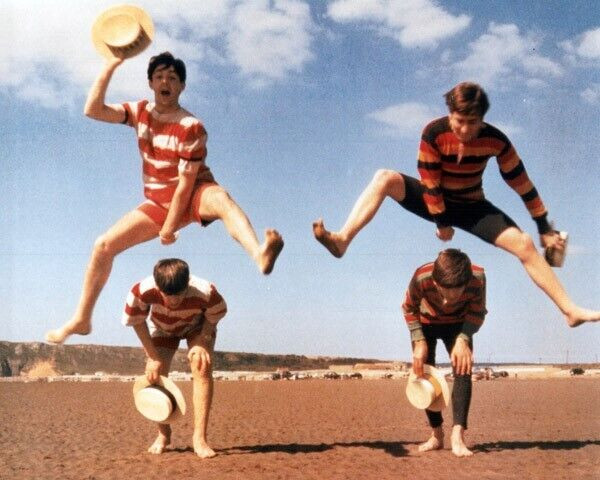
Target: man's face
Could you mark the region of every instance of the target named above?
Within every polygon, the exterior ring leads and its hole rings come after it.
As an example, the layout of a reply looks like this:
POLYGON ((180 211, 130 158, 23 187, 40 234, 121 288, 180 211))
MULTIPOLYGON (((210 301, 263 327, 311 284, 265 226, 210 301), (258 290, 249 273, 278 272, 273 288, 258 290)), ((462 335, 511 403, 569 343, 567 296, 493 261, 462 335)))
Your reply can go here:
POLYGON ((160 292, 163 302, 166 307, 170 309, 174 309, 178 307, 182 302, 185 297, 186 290, 179 293, 172 295, 168 295, 162 292, 160 292))
POLYGON ((181 81, 173 66, 166 67, 163 65, 159 65, 154 71, 149 82, 150 88, 154 91, 156 104, 162 106, 167 107, 178 106, 178 99, 185 86, 181 81))
POLYGON ((457 303, 464 291, 466 287, 465 285, 457 287, 444 287, 440 285, 436 282, 434 282, 437 289, 443 299, 443 305, 451 305, 457 303))
POLYGON ((477 115, 466 115, 456 112, 451 112, 449 115, 449 119, 451 130, 462 143, 466 143, 476 138, 483 125, 483 118, 477 115))

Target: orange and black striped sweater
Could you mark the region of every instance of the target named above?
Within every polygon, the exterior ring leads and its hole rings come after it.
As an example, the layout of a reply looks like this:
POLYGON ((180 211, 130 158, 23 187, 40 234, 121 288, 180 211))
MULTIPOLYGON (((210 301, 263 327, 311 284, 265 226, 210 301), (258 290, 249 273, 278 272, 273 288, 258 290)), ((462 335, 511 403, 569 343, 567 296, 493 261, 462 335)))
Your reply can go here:
POLYGON ((448 117, 444 116, 429 123, 423 131, 418 154, 418 169, 421 181, 425 189, 424 200, 430 213, 438 226, 448 226, 444 217, 446 209, 445 200, 464 202, 484 200, 482 177, 490 157, 495 156, 503 179, 521 198, 538 227, 539 233, 547 233, 551 228, 547 221, 547 211, 535 187, 529 178, 522 162, 508 138, 502 132, 486 122, 476 138, 462 145, 461 153, 461 143, 451 130, 448 117))
POLYGON ((411 340, 416 341, 424 338, 422 328, 423 324, 440 325, 462 323, 463 325, 460 336, 470 340, 473 334, 477 332, 483 323, 486 313, 486 281, 484 269, 476 265, 471 266, 473 275, 457 302, 452 304, 444 304, 444 299, 438 290, 432 278, 433 262, 421 266, 414 273, 406 293, 402 308, 404 316, 411 334, 411 340))

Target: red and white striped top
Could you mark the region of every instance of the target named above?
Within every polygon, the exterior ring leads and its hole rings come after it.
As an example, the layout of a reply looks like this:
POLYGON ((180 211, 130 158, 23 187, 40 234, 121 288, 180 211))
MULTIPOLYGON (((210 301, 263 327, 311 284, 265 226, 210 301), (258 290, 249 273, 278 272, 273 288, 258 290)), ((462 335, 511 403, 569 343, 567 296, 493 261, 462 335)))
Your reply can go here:
POLYGON ((149 317, 156 328, 169 333, 176 334, 194 322, 199 315, 203 315, 205 320, 212 324, 217 324, 220 319, 224 317, 227 311, 226 303, 213 284, 205 280, 191 275, 188 287, 180 304, 174 309, 168 308, 164 303, 161 293, 151 275, 133 286, 128 295, 122 318, 123 325, 130 326, 141 324, 149 317))
POLYGON ((168 209, 178 183, 178 176, 180 172, 196 173, 196 184, 208 181, 214 182, 214 177, 205 163, 207 153, 206 146, 207 134, 201 122, 189 112, 182 108, 173 113, 161 114, 156 111, 155 104, 144 100, 139 102, 128 102, 123 104, 127 114, 127 124, 136 129, 138 144, 143 163, 144 196, 168 209))

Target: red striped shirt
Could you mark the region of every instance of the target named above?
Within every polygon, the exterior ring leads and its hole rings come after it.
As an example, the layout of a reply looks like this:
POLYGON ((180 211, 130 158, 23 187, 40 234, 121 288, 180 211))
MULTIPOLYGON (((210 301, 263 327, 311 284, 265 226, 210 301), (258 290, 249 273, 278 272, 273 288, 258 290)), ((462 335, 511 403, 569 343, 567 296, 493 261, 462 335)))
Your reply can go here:
POLYGON ((179 173, 186 172, 196 174, 196 184, 208 181, 214 182, 214 177, 205 163, 207 152, 206 146, 207 134, 201 122, 189 112, 181 108, 175 112, 165 114, 161 114, 156 111, 155 104, 146 100, 138 102, 128 102, 123 104, 128 114, 128 124, 136 129, 139 150, 143 161, 144 196, 168 209, 179 180, 179 173))
POLYGON ((154 326, 160 330, 174 334, 184 329, 196 320, 199 315, 212 324, 216 324, 227 313, 227 307, 223 298, 216 289, 214 285, 207 281, 190 275, 190 282, 181 302, 175 309, 168 308, 165 304, 153 277, 150 276, 133 286, 127 297, 122 319, 122 323, 127 326, 131 326, 143 323, 149 318, 154 326))

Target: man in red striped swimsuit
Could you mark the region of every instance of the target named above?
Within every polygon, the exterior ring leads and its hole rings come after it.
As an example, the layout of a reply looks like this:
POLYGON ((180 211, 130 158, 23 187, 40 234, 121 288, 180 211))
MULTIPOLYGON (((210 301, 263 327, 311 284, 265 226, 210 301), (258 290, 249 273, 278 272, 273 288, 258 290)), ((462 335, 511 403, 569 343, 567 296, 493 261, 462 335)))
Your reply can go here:
POLYGON ((139 148, 143 163, 144 194, 147 199, 139 207, 128 213, 96 240, 90 261, 85 274, 81 296, 74 316, 60 328, 47 333, 46 340, 51 343, 62 343, 72 334, 87 335, 91 330, 93 308, 109 276, 115 256, 133 246, 159 237, 162 244, 167 245, 177 241, 177 230, 195 221, 205 226, 216 219, 222 220, 233 239, 240 243, 264 274, 270 273, 283 246, 282 236, 275 229, 266 229, 264 242, 260 244, 248 218, 224 188, 217 184, 205 163, 207 134, 201 122, 179 105, 179 98, 185 87, 186 73, 184 62, 165 52, 150 59, 148 70, 149 85, 154 94, 154 102, 143 101, 135 103, 105 104, 105 94, 112 75, 123 60, 118 58, 108 60, 89 92, 84 112, 90 118, 111 123, 123 123, 135 128, 139 148))
MULTIPOLYGON (((214 450, 208 445, 206 432, 213 393, 212 358, 216 337, 216 326, 220 319, 224 317, 227 311, 226 303, 213 284, 190 274, 187 263, 179 259, 163 259, 155 265, 153 275, 135 284, 128 295, 122 319, 124 325, 133 327, 142 344, 147 357, 145 373, 149 382, 153 384, 157 382, 160 375, 168 376, 172 359, 178 348, 181 339, 187 339, 188 353, 193 381, 194 426, 193 445, 195 453, 202 458, 209 458, 215 456, 214 450), (146 320, 150 319, 150 329, 146 320)), ((158 435, 148 451, 155 454, 162 454, 171 441, 171 429, 169 424, 158 423, 158 435)))
MULTIPOLYGON (((415 272, 410 282, 402 308, 410 333, 413 352, 413 368, 415 375, 421 378, 424 374, 424 364, 436 366, 436 346, 438 338, 442 340, 450 357, 454 376, 454 386, 452 392, 453 426, 451 437, 452 452, 459 457, 472 455, 472 451, 467 448, 464 439, 472 393, 473 336, 482 325, 486 314, 486 281, 484 269, 476 265, 472 265, 467 255, 456 249, 448 249, 441 252, 435 261, 419 267, 415 272)), ((419 446, 419 451, 424 452, 444 448, 443 418, 439 411, 425 410, 432 432, 431 437, 424 443, 419 446)))
POLYGON ((500 131, 483 120, 489 106, 488 97, 479 85, 466 82, 457 85, 444 95, 450 114, 433 121, 425 127, 421 139, 418 161, 419 180, 393 170, 378 170, 371 182, 359 197, 342 229, 336 232, 327 231, 321 218, 313 223, 314 237, 327 248, 331 254, 339 258, 343 256, 354 237, 373 218, 386 197, 392 198, 414 214, 435 223, 437 236, 443 241, 451 240, 456 226, 516 256, 522 263, 529 276, 552 300, 564 315, 569 326, 574 327, 586 322, 600 320, 600 312, 583 308, 573 302, 544 258, 537 250, 531 236, 521 230, 511 218, 483 197, 482 176, 490 156, 495 156, 503 179, 521 198, 537 226, 542 246, 564 250, 564 240, 552 229, 547 220, 547 211, 536 189, 528 177, 522 162, 507 137, 500 131))

